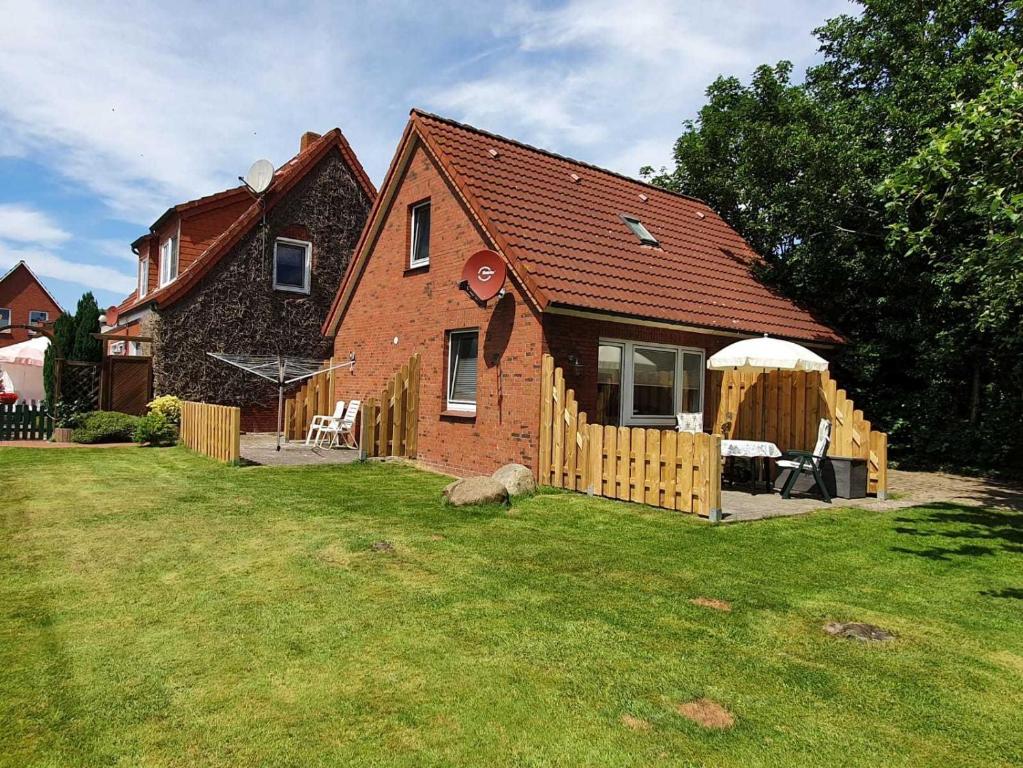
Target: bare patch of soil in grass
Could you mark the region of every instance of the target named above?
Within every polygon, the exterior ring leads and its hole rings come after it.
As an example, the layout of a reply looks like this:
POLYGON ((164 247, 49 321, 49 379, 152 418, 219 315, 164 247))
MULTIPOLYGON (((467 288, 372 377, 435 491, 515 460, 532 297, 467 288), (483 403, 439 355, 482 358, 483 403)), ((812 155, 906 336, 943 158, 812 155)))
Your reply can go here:
POLYGON ((874 625, 858 622, 828 622, 823 629, 828 635, 864 641, 880 642, 894 639, 894 635, 887 631, 874 625))
POLYGON ((647 732, 652 730, 652 724, 646 720, 627 714, 621 715, 621 721, 625 726, 631 730, 639 732, 647 732))
POLYGON ((676 709, 679 714, 705 728, 720 730, 731 728, 735 721, 734 716, 729 711, 719 704, 709 699, 703 698, 677 705, 676 709))
POLYGON ((389 541, 381 540, 372 543, 371 547, 374 551, 379 552, 390 553, 394 552, 394 545, 389 541))
POLYGON ((731 612, 732 608, 731 604, 726 601, 713 598, 702 597, 698 597, 690 600, 692 604, 702 607, 710 608, 716 610, 724 612, 731 612))
POLYGON ((322 563, 326 565, 338 568, 350 568, 352 563, 352 558, 351 553, 347 551, 345 547, 339 544, 331 544, 319 550, 316 554, 316 558, 322 563))

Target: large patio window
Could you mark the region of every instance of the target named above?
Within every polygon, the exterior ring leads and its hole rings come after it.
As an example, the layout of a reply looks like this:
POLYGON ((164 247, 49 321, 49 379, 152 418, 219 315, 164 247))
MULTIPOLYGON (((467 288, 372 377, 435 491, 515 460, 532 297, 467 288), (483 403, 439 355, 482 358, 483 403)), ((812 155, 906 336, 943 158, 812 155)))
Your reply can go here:
POLYGON ((597 418, 604 424, 672 426, 677 412, 703 412, 704 354, 702 350, 667 345, 602 339, 599 346, 597 380, 597 418))

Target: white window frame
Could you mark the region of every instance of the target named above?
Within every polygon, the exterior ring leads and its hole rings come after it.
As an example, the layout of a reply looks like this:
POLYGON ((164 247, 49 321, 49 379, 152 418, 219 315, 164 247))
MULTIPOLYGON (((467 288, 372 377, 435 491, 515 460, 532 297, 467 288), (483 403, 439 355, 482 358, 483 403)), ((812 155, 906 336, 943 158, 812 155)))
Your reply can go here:
POLYGON ((125 351, 125 343, 122 339, 122 341, 118 341, 110 342, 109 350, 109 354, 114 355, 124 355, 125 351))
POLYGON ((160 247, 160 263, 159 286, 162 287, 167 285, 174 281, 177 277, 179 272, 180 246, 180 225, 178 232, 164 240, 160 247), (173 264, 173 274, 171 274, 170 265, 173 264), (171 245, 168 253, 167 249, 167 245, 171 245), (170 260, 166 257, 171 256, 170 260))
MULTIPOLYGON (((11 325, 13 321, 13 314, 11 309, 7 307, 0 307, 0 313, 6 313, 6 320, 0 320, 0 327, 11 325)), ((8 334, 12 334, 12 331, 9 327, 0 332, 6 335, 8 334)))
POLYGON ((148 292, 148 286, 150 262, 149 256, 139 260, 138 284, 137 289, 137 298, 143 298, 148 292))
POLYGON ((479 345, 480 329, 476 328, 464 328, 448 331, 448 353, 446 369, 446 410, 472 414, 476 413, 479 394, 479 358, 480 354, 479 345), (477 383, 476 400, 472 401, 452 400, 452 389, 454 385, 454 379, 452 366, 454 358, 454 338, 471 334, 477 337, 477 356, 476 361, 477 383))
POLYGON ((425 208, 430 209, 431 229, 432 234, 432 211, 431 200, 425 200, 410 207, 410 223, 409 268, 418 268, 429 265, 430 242, 427 239, 427 255, 425 259, 415 260, 416 247, 417 219, 417 212, 425 208))
POLYGON ((705 374, 706 352, 701 348, 682 346, 659 343, 608 338, 599 338, 598 345, 619 346, 622 350, 622 374, 619 424, 626 426, 674 426, 676 422, 676 414, 681 411, 683 392, 683 353, 696 354, 700 356, 700 368, 702 375, 700 382, 698 412, 703 413, 705 405, 706 372, 705 374), (638 416, 633 414, 634 400, 634 355, 636 347, 648 349, 662 349, 676 352, 675 377, 675 394, 674 412, 669 416, 638 416))
POLYGON ((144 356, 143 351, 142 342, 133 341, 129 341, 128 346, 128 356, 144 356))
POLYGON ((272 276, 274 289, 284 291, 307 294, 311 293, 312 242, 308 241, 279 237, 274 241, 273 271, 272 276), (277 283, 277 248, 280 243, 304 248, 305 252, 303 282, 303 287, 281 284, 277 283))

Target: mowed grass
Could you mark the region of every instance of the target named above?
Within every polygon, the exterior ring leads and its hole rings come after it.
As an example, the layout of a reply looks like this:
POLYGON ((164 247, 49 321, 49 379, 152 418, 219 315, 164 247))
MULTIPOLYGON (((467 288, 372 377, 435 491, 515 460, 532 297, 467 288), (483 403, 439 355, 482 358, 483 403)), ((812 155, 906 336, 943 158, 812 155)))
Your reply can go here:
POLYGON ((838 509, 800 518, 718 527, 662 511, 559 492, 521 500, 510 509, 449 510, 438 501, 445 478, 390 464, 297 468, 226 468, 180 450, 0 450, 0 764, 12 766, 509 766, 554 765, 632 766, 1011 765, 1023 763, 1023 522, 1007 513, 948 506, 880 514, 838 509), (873 622, 897 633, 893 643, 869 644, 826 636, 821 625, 831 619, 873 622), (676 705, 702 697, 718 702, 736 717, 732 729, 709 731, 677 714, 676 705), (730 602, 731 613, 693 604, 698 596, 730 602), (393 552, 373 549, 377 541, 392 542, 393 552))

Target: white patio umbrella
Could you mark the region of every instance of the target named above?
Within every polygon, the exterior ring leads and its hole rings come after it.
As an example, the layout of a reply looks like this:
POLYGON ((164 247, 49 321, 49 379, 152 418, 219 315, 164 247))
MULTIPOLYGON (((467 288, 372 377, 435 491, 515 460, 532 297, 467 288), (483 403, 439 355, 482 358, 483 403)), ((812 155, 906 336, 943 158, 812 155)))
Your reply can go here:
POLYGON ((42 371, 45 352, 51 341, 43 336, 39 336, 20 343, 0 348, 0 368, 5 390, 17 392, 23 400, 42 400, 45 396, 42 371))
POLYGON ((707 368, 713 370, 744 369, 764 372, 774 370, 826 371, 829 362, 812 351, 794 342, 770 337, 766 335, 762 337, 742 340, 729 345, 713 355, 708 359, 707 368))

